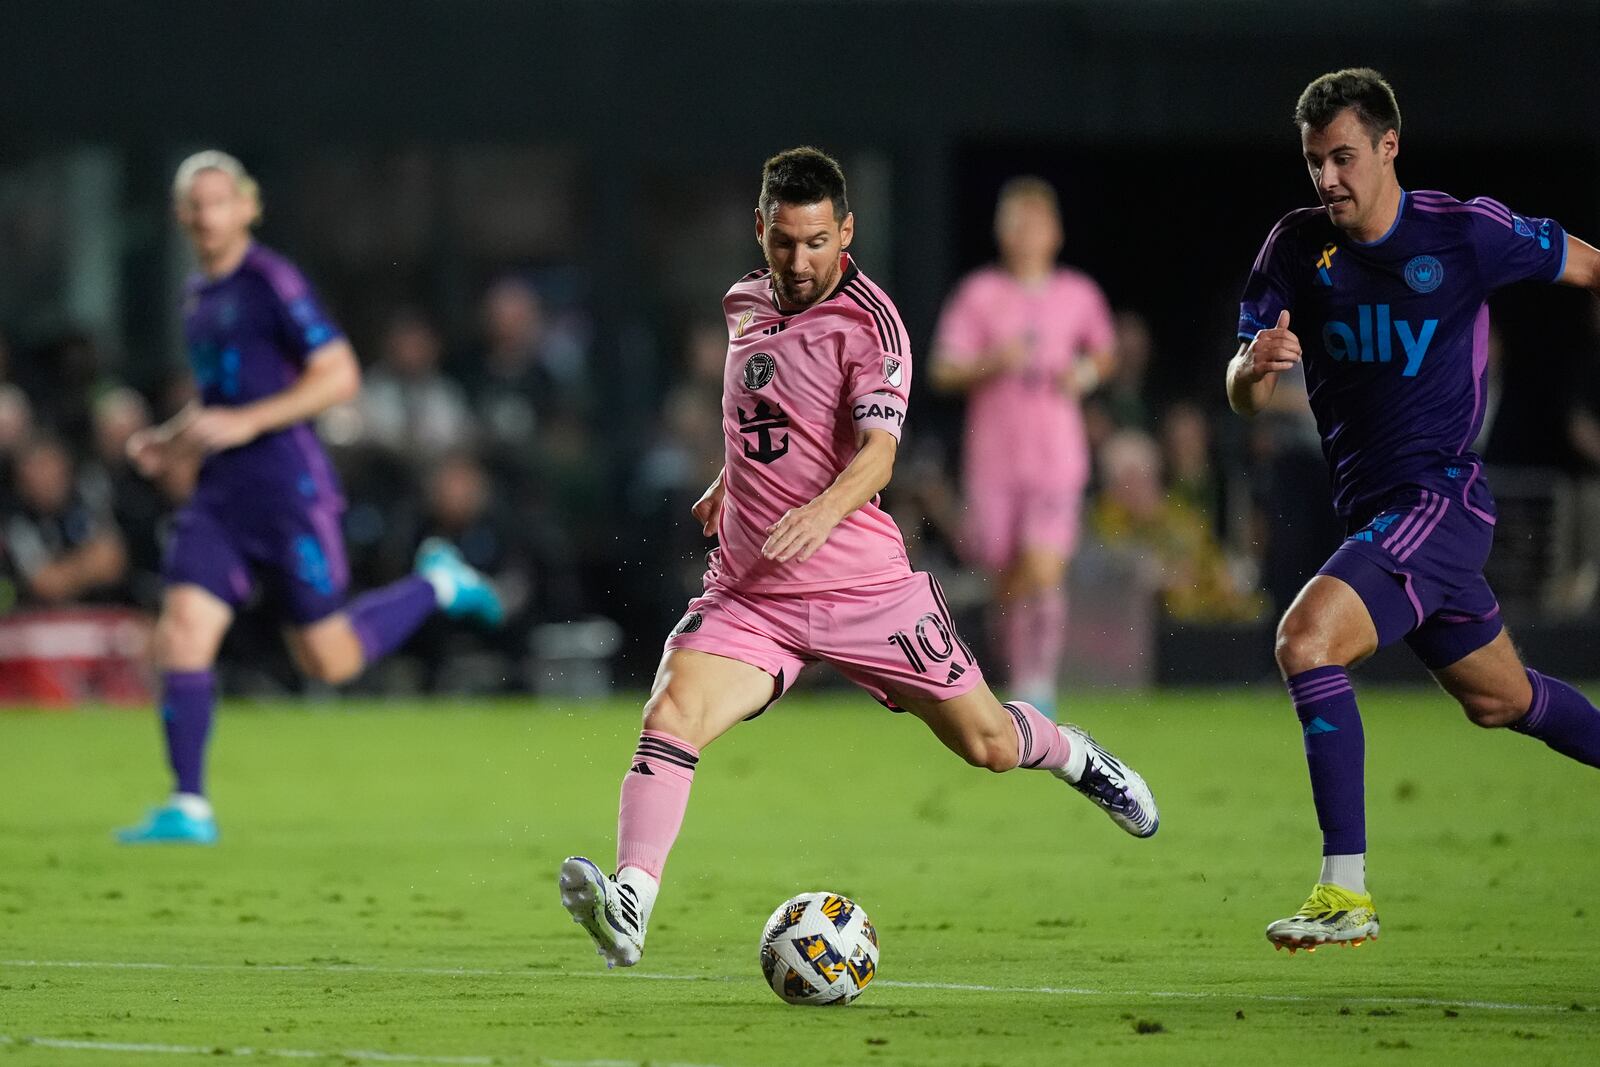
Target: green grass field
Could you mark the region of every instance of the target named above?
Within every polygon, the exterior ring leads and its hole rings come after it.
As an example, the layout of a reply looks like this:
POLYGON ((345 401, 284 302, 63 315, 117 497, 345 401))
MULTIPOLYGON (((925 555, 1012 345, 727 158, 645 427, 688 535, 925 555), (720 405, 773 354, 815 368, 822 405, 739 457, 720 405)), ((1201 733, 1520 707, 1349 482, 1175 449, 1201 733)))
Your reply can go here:
POLYGON ((638 731, 634 706, 225 707, 214 744, 213 791, 224 839, 217 849, 126 849, 111 844, 110 829, 141 814, 165 787, 153 717, 138 713, 0 713, 0 1065, 192 1062, 204 1052, 309 1061, 585 1065, 991 1064, 1592 1063, 1600 1056, 1600 903, 1590 899, 1600 871, 1599 777, 1518 736, 1475 731, 1435 692, 1365 692, 1373 882, 1385 933, 1374 945, 1288 956, 1264 942, 1263 925, 1297 906, 1314 877, 1318 843, 1294 715, 1275 689, 1252 693, 1082 696, 1072 714, 1145 772, 1163 805, 1160 835, 1136 842, 1048 775, 979 773, 944 752, 919 724, 853 696, 792 699, 707 750, 640 968, 609 974, 557 903, 554 870, 568 852, 611 858, 617 788, 638 731), (829 1011, 786 1007, 761 982, 755 952, 762 922, 782 899, 807 888, 843 891, 866 907, 883 936, 880 977, 852 1007, 829 1011))

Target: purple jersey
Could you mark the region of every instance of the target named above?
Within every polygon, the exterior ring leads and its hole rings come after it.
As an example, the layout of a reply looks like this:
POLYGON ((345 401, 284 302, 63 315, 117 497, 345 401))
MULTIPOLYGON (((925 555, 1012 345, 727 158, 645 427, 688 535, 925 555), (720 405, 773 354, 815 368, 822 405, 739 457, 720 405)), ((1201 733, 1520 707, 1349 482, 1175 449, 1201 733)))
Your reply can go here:
MULTIPOLYGON (((187 282, 184 305, 184 329, 191 365, 203 403, 208 406, 242 406, 286 390, 299 378, 312 351, 342 335, 321 307, 305 278, 289 260, 262 246, 253 243, 237 270, 217 280, 197 275, 187 282)), ((260 436, 246 445, 211 455, 201 468, 197 499, 222 505, 281 500, 287 494, 310 505, 339 507, 342 503, 331 465, 309 423, 301 423, 260 436)))
POLYGON ((1365 519, 1367 510, 1395 488, 1410 484, 1437 485, 1440 478, 1475 477, 1479 461, 1470 449, 1484 418, 1488 328, 1487 296, 1499 288, 1521 280, 1556 281, 1565 267, 1566 234, 1554 220, 1519 216, 1489 197, 1463 202, 1438 191, 1404 192, 1394 226, 1379 239, 1363 245, 1336 228, 1321 208, 1300 209, 1285 216, 1270 233, 1253 266, 1241 302, 1239 335, 1246 339, 1275 324, 1281 310, 1291 311, 1290 329, 1300 337, 1309 396, 1332 476, 1335 508, 1345 519, 1365 519))

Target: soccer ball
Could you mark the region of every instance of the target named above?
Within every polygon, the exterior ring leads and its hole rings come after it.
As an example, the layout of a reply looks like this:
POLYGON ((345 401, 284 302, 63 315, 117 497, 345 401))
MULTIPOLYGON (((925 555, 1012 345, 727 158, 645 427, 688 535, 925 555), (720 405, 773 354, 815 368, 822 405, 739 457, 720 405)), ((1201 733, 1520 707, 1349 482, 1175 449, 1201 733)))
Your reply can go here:
POLYGON ((846 897, 834 893, 810 892, 795 897, 781 905, 767 922, 760 944, 760 967, 770 987, 785 1002, 798 1005, 844 1005, 855 999, 875 976, 880 955, 876 930, 863 909, 846 897))

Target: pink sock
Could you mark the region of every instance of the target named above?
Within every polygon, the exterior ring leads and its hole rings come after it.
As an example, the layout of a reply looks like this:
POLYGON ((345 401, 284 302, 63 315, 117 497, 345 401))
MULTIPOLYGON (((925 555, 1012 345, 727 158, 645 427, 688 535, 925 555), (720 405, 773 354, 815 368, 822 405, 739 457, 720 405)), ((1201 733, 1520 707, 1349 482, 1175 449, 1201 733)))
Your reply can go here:
POLYGON ((1000 628, 1001 650, 1008 669, 1007 677, 1012 690, 1031 693, 1039 681, 1038 644, 1036 637, 1038 603, 1033 597, 1014 597, 1004 602, 1000 628))
POLYGON ((1064 770, 1068 767, 1072 753, 1071 745, 1052 720, 1045 716, 1030 704, 1020 701, 1011 701, 1002 706, 1010 713, 1018 737, 1020 769, 1064 770))
POLYGON ((1068 607, 1065 589, 1052 589, 1042 594, 1034 603, 1031 639, 1033 643, 1033 661, 1037 669, 1037 676, 1043 683, 1043 691, 1054 693, 1058 683, 1061 663, 1066 644, 1068 616, 1068 607))
POLYGON ((629 866, 641 868, 659 881, 668 855, 682 824, 699 755, 698 750, 680 739, 660 731, 644 730, 630 768, 622 783, 618 822, 617 870, 629 866))

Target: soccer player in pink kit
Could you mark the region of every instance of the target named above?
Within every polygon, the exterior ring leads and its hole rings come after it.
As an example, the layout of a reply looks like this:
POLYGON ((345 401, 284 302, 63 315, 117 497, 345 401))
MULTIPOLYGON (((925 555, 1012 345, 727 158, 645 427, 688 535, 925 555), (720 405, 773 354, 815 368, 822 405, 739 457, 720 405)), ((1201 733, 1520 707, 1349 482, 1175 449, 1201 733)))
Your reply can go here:
POLYGON ((795 148, 771 158, 764 167, 754 227, 768 265, 736 282, 723 300, 729 338, 723 397, 725 468, 692 510, 707 536, 720 537, 699 596, 671 634, 644 712, 642 736, 622 782, 615 876, 583 857, 567 858, 560 871, 561 902, 591 936, 610 967, 638 962, 666 858, 680 828, 701 751, 732 726, 770 706, 808 663, 826 662, 888 707, 913 713, 968 763, 998 772, 1021 768, 1047 770, 1071 784, 1133 836, 1148 837, 1158 829, 1157 808, 1143 779, 1073 726, 1058 726, 1027 703, 1001 704, 983 682, 981 671, 955 631, 938 586, 931 576, 911 570, 899 530, 877 500, 890 478, 905 417, 912 369, 908 338, 894 305, 846 253, 854 232, 838 163, 814 148, 795 148))
POLYGON ((1085 274, 1055 265, 1063 237, 1055 190, 1040 178, 1022 176, 1001 189, 994 224, 1001 262, 971 273, 948 300, 937 329, 932 377, 937 389, 969 393, 965 445, 966 551, 971 559, 994 575, 997 586, 997 630, 1013 693, 1053 715, 1058 673, 1066 638, 1067 606, 1064 576, 1076 544, 1081 497, 1089 476, 1090 459, 1078 397, 1096 386, 1112 368, 1113 327, 1108 305, 1099 287, 1085 274))

